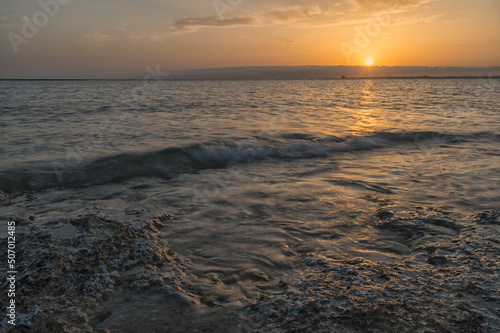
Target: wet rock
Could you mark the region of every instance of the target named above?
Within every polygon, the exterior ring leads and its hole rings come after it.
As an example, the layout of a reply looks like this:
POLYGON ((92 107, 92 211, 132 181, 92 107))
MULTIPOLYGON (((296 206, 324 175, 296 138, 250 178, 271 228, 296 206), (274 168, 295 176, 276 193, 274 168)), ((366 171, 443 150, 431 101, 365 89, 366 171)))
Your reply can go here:
POLYGON ((254 269, 251 269, 247 271, 242 275, 242 279, 244 280, 249 279, 247 280, 258 281, 268 281, 270 280, 269 276, 264 273, 264 272, 254 269))
POLYGON ((363 263, 365 260, 363 258, 359 257, 358 258, 354 258, 342 261, 342 263, 349 265, 357 265, 363 263))
POLYGON ((135 192, 130 196, 130 200, 134 202, 139 202, 145 200, 147 197, 144 193, 140 192, 135 192))
POLYGON ((301 245, 296 247, 295 248, 295 252, 300 253, 307 253, 314 252, 315 250, 315 248, 309 245, 301 245))
MULTIPOLYGON (((161 288, 175 291, 182 282, 183 272, 188 261, 174 254, 160 237, 158 228, 164 225, 159 219, 134 223, 111 220, 91 215, 75 219, 63 219, 40 224, 34 223, 28 226, 20 226, 17 231, 22 250, 17 267, 18 275, 16 300, 24 309, 19 314, 17 327, 23 326, 28 328, 17 332, 70 332, 74 333, 95 332, 88 322, 92 310, 108 299, 118 290, 142 291, 153 288, 161 288)), ((2 321, 2 332, 11 332, 12 328, 2 321)), ((5 300, 7 291, 4 289, 0 291, 0 298, 5 300)), ((6 240, 0 238, 0 246, 6 247, 6 240)), ((0 267, 0 274, 4 275, 6 268, 0 267)))
POLYGON ((92 225, 96 222, 98 218, 94 216, 85 216, 85 217, 78 219, 72 219, 68 222, 77 227, 82 231, 88 232, 91 226, 92 225))
POLYGON ((319 255, 309 255, 304 259, 304 263, 309 266, 314 266, 318 265, 322 266, 327 265, 327 258, 319 255))
POLYGON ((32 201, 38 198, 35 192, 30 192, 25 195, 27 196, 25 196, 28 201, 32 201))
POLYGON ((157 220, 158 218, 161 222, 165 222, 171 219, 172 219, 172 215, 168 214, 170 213, 160 212, 156 212, 157 220))
POLYGON ((125 210, 125 214, 128 215, 142 215, 146 213, 146 210, 144 209, 134 209, 128 208, 126 209, 125 210))
POLYGON ((429 255, 434 254, 437 250, 438 248, 436 246, 432 245, 430 246, 425 247, 425 249, 428 253, 429 255))
POLYGON ((445 256, 432 256, 427 259, 427 261, 428 263, 435 266, 441 266, 446 264, 448 260, 447 259, 445 256))
POLYGON ((380 209, 377 213, 376 215, 379 219, 384 220, 388 218, 390 218, 394 216, 394 213, 384 209, 380 209))
POLYGON ((450 230, 450 233, 455 233, 460 231, 462 227, 454 221, 446 217, 440 216, 419 216, 419 214, 412 214, 413 216, 398 216, 392 212, 386 211, 383 214, 384 218, 377 221, 373 224, 376 228, 385 229, 396 232, 404 236, 408 239, 416 239, 433 232, 440 232, 437 227, 445 228, 450 230))
POLYGON ((431 231, 422 220, 416 219, 412 219, 388 217, 384 220, 376 222, 374 226, 380 229, 387 229, 404 235, 408 239, 421 237, 427 232, 431 231))
POLYGON ((287 245, 283 245, 280 247, 280 251, 281 251, 283 255, 288 256, 294 256, 297 254, 287 245))
POLYGON ((479 213, 472 216, 472 220, 474 223, 483 224, 500 224, 500 212, 494 211, 485 211, 480 213, 479 213))
POLYGON ((2 191, 0 191, 0 204, 5 204, 5 205, 10 203, 10 196, 6 193, 2 191))
MULTIPOLYGON (((401 256, 399 261, 372 261, 360 258, 342 260, 314 253, 302 254, 303 268, 280 280, 280 286, 273 295, 262 296, 253 300, 251 305, 247 307, 247 314, 253 321, 257 332, 366 332, 500 332, 498 305, 500 301, 500 280, 498 280, 500 249, 497 242, 500 238, 497 228, 478 228, 473 224, 463 224, 434 212, 432 217, 427 216, 425 211, 419 210, 412 216, 387 215, 385 221, 375 222, 375 226, 404 237, 401 241, 409 247, 410 253, 401 256), (433 229, 437 226, 455 231, 434 235, 441 229, 433 229), (408 237, 415 239, 415 233, 419 233, 416 241, 407 241, 408 237), (314 264, 316 258, 321 258, 322 264, 314 264), (427 254, 417 254, 423 250, 427 254)), ((473 217, 482 221, 494 221, 498 217, 487 212, 473 217)))
POLYGON ((423 221, 428 224, 447 228, 457 231, 460 231, 462 227, 455 222, 449 219, 442 218, 436 217, 427 217, 429 218, 424 218, 423 221))

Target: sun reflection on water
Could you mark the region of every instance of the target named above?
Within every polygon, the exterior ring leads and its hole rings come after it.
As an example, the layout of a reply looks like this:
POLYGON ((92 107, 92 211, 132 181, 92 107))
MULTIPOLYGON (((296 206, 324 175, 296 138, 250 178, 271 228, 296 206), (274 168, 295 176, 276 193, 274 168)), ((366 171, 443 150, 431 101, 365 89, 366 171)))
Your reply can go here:
POLYGON ((353 135, 360 136, 364 135, 368 132, 374 132, 381 128, 381 119, 380 110, 374 107, 374 101, 376 97, 373 88, 373 80, 365 80, 360 103, 360 108, 357 113, 353 115, 355 122, 350 126, 350 130, 353 135))

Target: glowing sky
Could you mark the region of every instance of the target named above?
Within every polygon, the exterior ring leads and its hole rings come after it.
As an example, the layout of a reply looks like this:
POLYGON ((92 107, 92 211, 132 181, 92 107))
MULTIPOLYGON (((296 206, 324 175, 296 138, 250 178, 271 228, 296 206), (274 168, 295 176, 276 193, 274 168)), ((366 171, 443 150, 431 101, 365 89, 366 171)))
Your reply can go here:
POLYGON ((500 1, 494 0, 248 0, 51 0, 20 0, 10 1, 0 0, 0 77, 127 77, 144 73, 146 67, 160 65, 162 70, 239 66, 290 65, 363 65, 367 58, 373 59, 373 65, 475 66, 489 66, 500 65, 500 1))

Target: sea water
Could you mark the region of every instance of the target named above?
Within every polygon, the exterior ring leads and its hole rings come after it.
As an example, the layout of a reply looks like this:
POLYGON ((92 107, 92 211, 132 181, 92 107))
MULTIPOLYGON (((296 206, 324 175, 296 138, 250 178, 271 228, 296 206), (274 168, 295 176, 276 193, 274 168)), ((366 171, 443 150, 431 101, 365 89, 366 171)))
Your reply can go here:
MULTIPOLYGON (((269 81, 0 81, 0 189, 15 201, 2 210, 3 218, 36 216, 36 221, 75 217, 82 214, 94 214, 114 218, 124 212, 145 212, 166 211, 175 217, 161 231, 170 248, 190 260, 190 294, 198 294, 201 306, 240 309, 267 291, 265 286, 282 275, 299 276, 298 262, 310 253, 332 259, 361 258, 375 262, 397 262, 414 252, 395 236, 382 236, 373 226, 373 217, 382 209, 395 209, 405 218, 421 211, 434 211, 462 222, 479 211, 498 209, 500 194, 500 80, 479 77, 475 79, 414 79, 269 81), (25 201, 25 193, 31 193, 36 199, 25 201)), ((439 232, 428 235, 430 243, 440 241, 439 232)))

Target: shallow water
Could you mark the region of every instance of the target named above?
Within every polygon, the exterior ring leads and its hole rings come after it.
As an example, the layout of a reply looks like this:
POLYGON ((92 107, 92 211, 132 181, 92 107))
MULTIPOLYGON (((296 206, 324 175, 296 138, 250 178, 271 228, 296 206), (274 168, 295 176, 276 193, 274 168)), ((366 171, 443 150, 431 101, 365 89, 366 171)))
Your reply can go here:
MULTIPOLYGON (((406 216, 421 210, 436 211, 465 225, 468 216, 479 211, 498 208, 500 194, 500 81, 487 79, 451 80, 404 80, 270 81, 164 81, 145 85, 140 81, 0 81, 1 133, 0 190, 11 194, 13 204, 1 208, 0 216, 26 218, 33 214, 40 223, 59 218, 90 214, 119 219, 144 218, 151 212, 166 211, 174 216, 161 231, 170 248, 191 261, 185 293, 199 297, 199 311, 207 308, 238 309, 275 286, 278 277, 300 274, 297 267, 305 255, 312 253, 335 260, 360 257, 372 261, 391 263, 410 257, 414 249, 399 235, 386 233, 372 227, 373 217, 379 208, 391 208, 406 216), (25 191, 34 191, 28 199, 25 191)), ((427 235, 426 245, 453 236, 453 230, 444 229, 427 235)), ((114 325, 112 316, 107 325, 114 325)))

